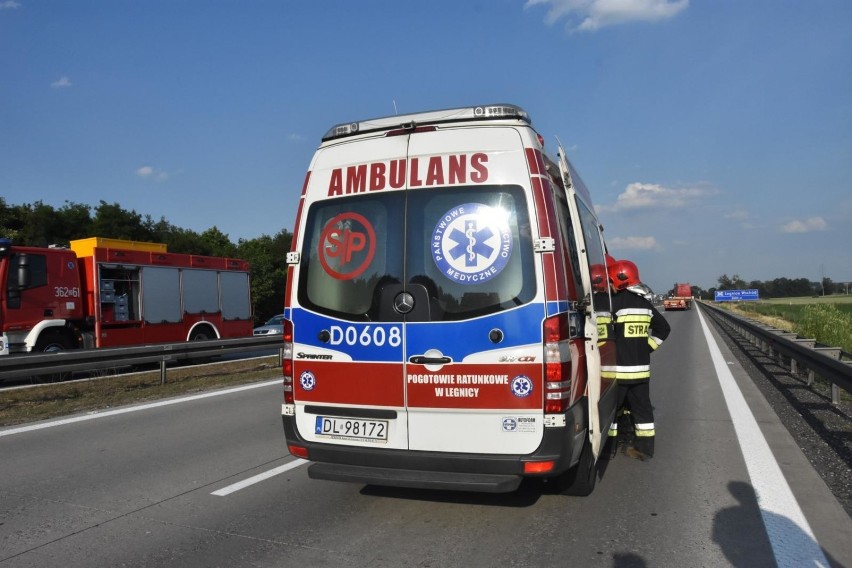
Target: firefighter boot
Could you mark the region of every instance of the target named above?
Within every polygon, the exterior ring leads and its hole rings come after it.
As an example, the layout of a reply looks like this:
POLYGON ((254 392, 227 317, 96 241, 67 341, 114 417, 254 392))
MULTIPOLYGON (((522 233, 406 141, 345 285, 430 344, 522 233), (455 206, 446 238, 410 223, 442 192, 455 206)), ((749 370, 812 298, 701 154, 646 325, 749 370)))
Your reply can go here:
POLYGON ((637 437, 634 444, 629 447, 626 451, 626 455, 635 459, 639 459, 641 461, 646 461, 651 459, 654 454, 654 437, 637 437))

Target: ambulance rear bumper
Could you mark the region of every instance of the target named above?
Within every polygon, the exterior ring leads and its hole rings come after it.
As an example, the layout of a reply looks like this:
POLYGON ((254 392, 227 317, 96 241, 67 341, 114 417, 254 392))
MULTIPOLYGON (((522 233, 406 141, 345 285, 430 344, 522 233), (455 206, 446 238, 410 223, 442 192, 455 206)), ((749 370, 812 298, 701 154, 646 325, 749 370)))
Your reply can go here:
POLYGON ((314 463, 308 469, 309 477, 316 479, 410 488, 467 491, 498 493, 511 492, 518 488, 522 480, 522 476, 510 475, 463 473, 438 471, 428 471, 362 466, 328 463, 314 463))
POLYGON ((329 444, 305 441, 296 431, 294 416, 282 416, 287 443, 307 449, 308 457, 313 463, 308 469, 309 477, 317 479, 411 488, 501 493, 515 491, 525 477, 548 477, 557 476, 576 464, 586 436, 584 404, 575 404, 566 415, 566 426, 556 428, 545 428, 540 446, 532 454, 481 454, 398 450, 329 444), (525 463, 552 461, 555 467, 543 474, 525 473, 525 463), (576 432, 578 424, 583 426, 576 432))

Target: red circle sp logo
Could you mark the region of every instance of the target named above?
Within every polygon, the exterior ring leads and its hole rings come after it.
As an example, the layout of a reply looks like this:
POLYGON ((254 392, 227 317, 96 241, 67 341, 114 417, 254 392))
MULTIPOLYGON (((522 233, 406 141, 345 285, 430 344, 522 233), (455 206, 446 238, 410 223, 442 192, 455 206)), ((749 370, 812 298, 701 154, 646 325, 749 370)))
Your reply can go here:
POLYGON ((318 249, 318 254, 320 262, 325 271, 335 279, 344 280, 354 279, 363 273, 372 261, 375 254, 376 242, 375 232, 370 222, 360 214, 348 212, 337 215, 326 224, 321 234, 318 249))

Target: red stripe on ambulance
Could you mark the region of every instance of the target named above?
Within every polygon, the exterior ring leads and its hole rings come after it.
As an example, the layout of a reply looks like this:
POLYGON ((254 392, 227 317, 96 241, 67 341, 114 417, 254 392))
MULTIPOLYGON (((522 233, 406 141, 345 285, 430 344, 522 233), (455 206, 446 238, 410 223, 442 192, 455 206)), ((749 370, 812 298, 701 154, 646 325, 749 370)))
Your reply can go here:
POLYGON ((404 405, 404 394, 401 364, 358 362, 358 372, 353 372, 352 362, 310 361, 303 361, 296 359, 294 363, 294 374, 295 400, 301 403, 321 403, 399 407, 404 405), (305 373, 310 373, 311 381, 301 380, 305 373))

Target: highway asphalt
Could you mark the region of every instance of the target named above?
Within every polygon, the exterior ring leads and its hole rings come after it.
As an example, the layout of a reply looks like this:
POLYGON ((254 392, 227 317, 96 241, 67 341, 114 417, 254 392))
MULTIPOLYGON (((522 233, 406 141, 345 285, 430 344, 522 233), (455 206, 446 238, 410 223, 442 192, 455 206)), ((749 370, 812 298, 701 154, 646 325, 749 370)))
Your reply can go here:
POLYGON ((600 462, 598 486, 589 498, 565 497, 540 482, 524 483, 515 494, 498 495, 409 490, 310 480, 304 463, 287 455, 281 430, 281 380, 272 373, 269 381, 241 388, 22 427, 0 428, 0 568, 34 566, 247 566, 344 566, 359 567, 530 566, 674 567, 693 566, 852 566, 852 521, 800 449, 748 373, 716 331, 695 310, 665 314, 674 331, 653 358, 652 397, 656 407, 657 446, 655 459, 644 463, 621 455, 600 462))

